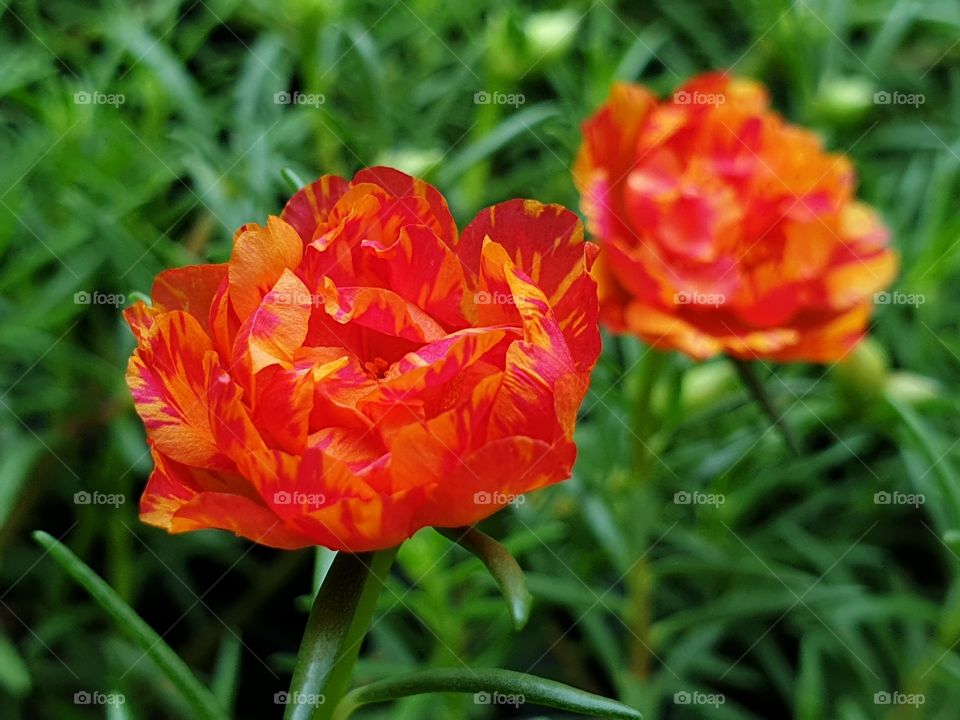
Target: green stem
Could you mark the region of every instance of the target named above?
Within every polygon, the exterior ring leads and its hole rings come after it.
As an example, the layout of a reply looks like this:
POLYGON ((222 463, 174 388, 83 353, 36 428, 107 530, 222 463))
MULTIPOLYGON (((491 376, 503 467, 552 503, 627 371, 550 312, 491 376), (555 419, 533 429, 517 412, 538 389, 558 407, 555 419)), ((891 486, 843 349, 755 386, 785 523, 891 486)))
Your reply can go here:
POLYGON ((650 476, 656 459, 651 443, 654 431, 655 421, 651 406, 652 393, 667 356, 653 347, 646 349, 637 372, 632 403, 632 431, 635 437, 634 458, 634 467, 638 481, 642 482, 650 476))
POLYGON ((736 358, 731 358, 742 381, 754 399, 774 426, 779 430, 790 450, 798 457, 802 455, 800 444, 785 419, 784 415, 777 410, 757 374, 753 363, 736 358))
MULTIPOLYGON (((653 436, 656 429, 656 419, 651 406, 654 389, 667 359, 666 354, 653 347, 647 347, 641 359, 632 398, 632 429, 635 436, 633 466, 633 471, 636 477, 635 492, 644 493, 649 491, 640 489, 641 484, 648 484, 654 475, 657 457, 653 444, 653 436)), ((631 669, 639 679, 647 678, 652 660, 649 637, 649 624, 652 617, 650 605, 654 580, 648 562, 642 557, 627 577, 630 618, 637 630, 635 637, 631 639, 629 653, 631 669)), ((646 535, 646 529, 638 529, 638 540, 646 535)))
POLYGON ((379 594, 382 590, 397 548, 373 553, 356 554, 338 553, 326 576, 312 608, 301 644, 288 695, 284 720, 326 720, 331 717, 333 709, 346 692, 363 638, 369 627, 379 594))

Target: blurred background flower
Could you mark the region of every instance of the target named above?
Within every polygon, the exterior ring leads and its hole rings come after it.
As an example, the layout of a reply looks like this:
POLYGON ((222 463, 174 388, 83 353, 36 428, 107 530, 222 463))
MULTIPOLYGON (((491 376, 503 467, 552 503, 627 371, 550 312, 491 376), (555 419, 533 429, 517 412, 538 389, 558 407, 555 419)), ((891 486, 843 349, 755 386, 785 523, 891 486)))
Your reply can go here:
POLYGON ((687 81, 663 102, 641 85, 615 84, 610 100, 583 125, 584 138, 574 171, 582 207, 603 247, 597 270, 605 320, 614 332, 632 332, 656 347, 677 349, 700 360, 721 352, 745 359, 836 361, 843 358, 864 334, 876 294, 893 282, 897 263, 885 229, 873 210, 855 199, 856 175, 847 157, 825 152, 815 133, 789 124, 770 109, 766 90, 755 82, 715 71, 687 81))

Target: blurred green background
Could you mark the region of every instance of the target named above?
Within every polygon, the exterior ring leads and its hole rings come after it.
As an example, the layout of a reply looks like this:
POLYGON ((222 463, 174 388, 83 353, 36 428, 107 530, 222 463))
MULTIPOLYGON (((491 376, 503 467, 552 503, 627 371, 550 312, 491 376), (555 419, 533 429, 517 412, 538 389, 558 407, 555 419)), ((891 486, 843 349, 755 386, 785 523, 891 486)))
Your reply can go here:
MULTIPOLYGON (((188 718, 189 713, 155 667, 28 537, 38 527, 60 538, 117 589, 242 718, 279 717, 273 694, 286 688, 306 615, 317 559, 314 552, 274 552, 214 531, 174 537, 138 524, 135 505, 151 464, 122 376, 133 341, 110 297, 148 291, 153 276, 165 267, 226 259, 233 229, 278 211, 288 193, 279 171, 289 166, 306 179, 384 162, 424 177, 444 191, 460 224, 488 204, 520 195, 577 207, 570 171, 580 123, 603 100, 613 80, 641 80, 665 94, 699 70, 725 68, 766 81, 780 112, 819 131, 830 149, 850 153, 859 171, 863 197, 882 211, 904 264, 896 289, 924 302, 878 306, 872 344, 843 367, 762 367, 765 385, 809 450, 802 460, 793 459, 723 360, 699 366, 629 340, 607 344, 577 429, 581 453, 573 480, 533 495, 483 525, 517 554, 536 598, 530 625, 515 635, 493 583, 475 560, 429 529, 404 545, 354 679, 359 682, 425 666, 496 665, 537 673, 633 703, 650 718, 956 718, 960 695, 960 457, 958 288, 960 284, 960 5, 954 0, 704 0, 454 3, 441 0, 80 2, 17 0, 0 8, 0 712, 4 718, 188 718), (122 692, 124 706, 77 705, 76 692, 122 692), (118 506, 83 504, 81 491, 123 495, 118 506), (476 103, 482 92, 514 95, 512 104, 476 103), (722 496, 723 504, 682 503, 696 492, 722 496)), ((562 717, 533 707, 477 706, 469 696, 429 696, 362 711, 368 718, 562 717)))

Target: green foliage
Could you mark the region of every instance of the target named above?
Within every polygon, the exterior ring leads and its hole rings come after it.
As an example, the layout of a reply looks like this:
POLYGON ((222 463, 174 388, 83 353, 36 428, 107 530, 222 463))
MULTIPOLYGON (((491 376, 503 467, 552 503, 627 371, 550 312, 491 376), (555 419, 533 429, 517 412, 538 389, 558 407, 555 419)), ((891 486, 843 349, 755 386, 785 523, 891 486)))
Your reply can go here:
MULTIPOLYGON (((423 668, 504 667, 541 675, 634 705, 648 718, 953 718, 960 699, 960 449, 960 330, 956 318, 960 272, 960 126, 960 9, 954 0, 662 0, 657 2, 471 3, 407 0, 396 3, 280 0, 125 3, 20 0, 0 6, 0 702, 5 718, 194 717, 160 667, 29 539, 33 528, 48 530, 108 581, 120 601, 134 608, 236 717, 279 717, 273 696, 288 686, 314 586, 313 553, 269 551, 211 531, 173 538, 137 523, 135 505, 151 464, 122 377, 133 342, 110 297, 148 291, 154 274, 169 266, 225 259, 234 229, 278 210, 289 192, 282 168, 304 179, 385 161, 438 184, 462 223, 485 205, 519 195, 577 207, 570 171, 580 125, 617 79, 642 80, 664 94, 696 71, 723 66, 765 81, 783 115, 819 130, 830 148, 849 154, 859 171, 862 196, 885 215, 903 262, 897 291, 923 295, 923 305, 880 305, 873 333, 891 367, 854 374, 817 366, 760 367, 762 382, 807 450, 795 459, 723 361, 697 366, 674 354, 659 359, 635 341, 607 342, 578 426, 579 461, 572 481, 534 494, 482 526, 518 557, 534 598, 530 621, 518 634, 494 582, 476 558, 428 529, 402 547, 353 681, 364 684, 423 668), (76 705, 76 692, 124 694, 125 705, 76 705), (923 694, 923 706, 876 704, 877 693, 923 694), (875 104, 876 92, 923 94, 924 104, 875 104), (924 504, 883 503, 882 493, 923 494, 924 504), (474 104, 479 92, 514 95, 514 104, 474 104), (296 91, 310 104, 277 104, 274 95, 296 91)), ((474 703, 470 696, 430 694, 360 709, 357 718, 499 718, 513 709, 474 703)))

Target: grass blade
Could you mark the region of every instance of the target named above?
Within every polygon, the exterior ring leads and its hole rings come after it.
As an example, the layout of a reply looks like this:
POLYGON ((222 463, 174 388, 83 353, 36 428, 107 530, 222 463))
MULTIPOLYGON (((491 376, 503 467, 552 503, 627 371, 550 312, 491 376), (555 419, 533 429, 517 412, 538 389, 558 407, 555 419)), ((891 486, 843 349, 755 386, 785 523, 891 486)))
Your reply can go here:
POLYGON ((85 589, 157 666, 182 694, 184 700, 193 709, 196 718, 204 720, 226 720, 227 716, 213 695, 193 674, 189 667, 137 613, 127 605, 108 584, 64 545, 44 531, 35 531, 33 537, 67 573, 76 582, 85 589))
POLYGON ((529 702, 594 717, 638 720, 643 717, 638 711, 617 701, 589 693, 558 682, 514 671, 498 669, 441 668, 407 674, 375 682, 348 693, 337 707, 332 720, 348 720, 355 710, 364 705, 427 693, 446 692, 475 693, 475 702, 481 703, 490 702, 495 694, 511 696, 519 703, 529 702))

